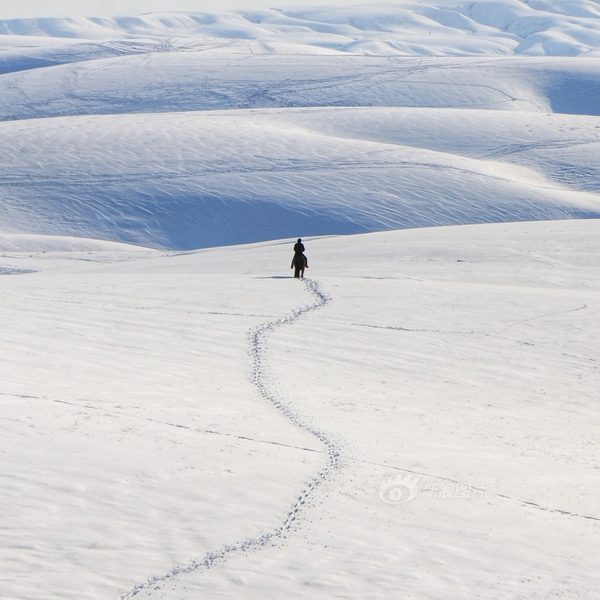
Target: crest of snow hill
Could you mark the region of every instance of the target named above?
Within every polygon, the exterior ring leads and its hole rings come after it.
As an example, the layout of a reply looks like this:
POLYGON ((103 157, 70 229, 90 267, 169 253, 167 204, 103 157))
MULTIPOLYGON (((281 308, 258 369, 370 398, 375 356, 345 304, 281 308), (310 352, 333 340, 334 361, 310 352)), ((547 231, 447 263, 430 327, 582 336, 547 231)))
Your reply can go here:
POLYGON ((126 18, 85 18, 0 21, 0 134, 3 140, 0 167, 0 233, 53 234, 103 239, 155 247, 189 249, 303 235, 341 234, 433 225, 600 216, 600 10, 597 2, 548 0, 466 2, 413 2, 358 8, 247 11, 209 14, 152 14, 126 18))

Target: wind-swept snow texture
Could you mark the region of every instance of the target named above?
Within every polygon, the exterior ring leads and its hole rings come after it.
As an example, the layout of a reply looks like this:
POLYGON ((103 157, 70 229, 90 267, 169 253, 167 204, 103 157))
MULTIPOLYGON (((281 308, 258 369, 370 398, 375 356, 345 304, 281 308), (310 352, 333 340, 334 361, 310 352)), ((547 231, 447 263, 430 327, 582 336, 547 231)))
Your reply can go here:
POLYGON ((0 22, 0 231, 11 233, 60 234, 131 243, 157 248, 189 249, 303 235, 342 234, 433 225, 600 216, 600 124, 600 20, 597 2, 523 2, 511 1, 397 3, 359 8, 248 11, 208 14, 153 14, 127 19, 52 19, 0 22))
POLYGON ((600 332, 600 220, 568 221, 428 228, 306 240, 311 287, 292 279, 289 264, 293 240, 166 254, 145 249, 74 239, 0 236, 0 291, 2 298, 0 349, 0 455, 1 597, 10 600, 87 600, 310 599, 521 600, 599 600, 600 516, 598 501, 598 364, 600 332))
POLYGON ((368 7, 145 15, 138 18, 7 21, 0 23, 0 462, 0 597, 10 600, 158 600, 239 599, 600 600, 600 518, 598 498, 598 357, 600 353, 600 220, 600 202, 600 11, 595 0, 465 1, 398 2, 368 7), (290 279, 292 241, 301 234, 307 245, 309 282, 290 279))

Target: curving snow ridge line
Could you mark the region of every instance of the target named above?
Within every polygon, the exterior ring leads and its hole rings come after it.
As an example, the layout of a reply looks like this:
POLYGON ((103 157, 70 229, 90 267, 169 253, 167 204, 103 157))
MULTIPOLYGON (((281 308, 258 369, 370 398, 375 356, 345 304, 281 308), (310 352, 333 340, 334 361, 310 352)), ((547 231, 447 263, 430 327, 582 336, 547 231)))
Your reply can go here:
POLYGON ((338 447, 326 434, 307 422, 295 411, 293 406, 285 403, 273 390, 273 386, 268 383, 266 354, 268 337, 282 326, 292 324, 307 313, 323 307, 331 300, 322 290, 318 282, 308 278, 303 281, 315 299, 314 303, 293 311, 288 315, 278 320, 264 323, 249 332, 250 353, 252 358, 253 372, 252 380, 263 398, 271 403, 287 418, 295 425, 307 431, 314 436, 325 446, 327 458, 326 465, 308 482, 284 517, 280 525, 271 531, 243 541, 225 545, 218 550, 207 553, 201 560, 194 560, 187 565, 177 566, 167 573, 149 578, 146 582, 136 585, 129 591, 119 596, 118 600, 127 600, 158 583, 172 579, 180 575, 197 571, 206 570, 228 558, 233 554, 265 546, 277 538, 281 538, 290 532, 304 505, 314 493, 317 487, 327 479, 339 465, 340 455, 338 447))

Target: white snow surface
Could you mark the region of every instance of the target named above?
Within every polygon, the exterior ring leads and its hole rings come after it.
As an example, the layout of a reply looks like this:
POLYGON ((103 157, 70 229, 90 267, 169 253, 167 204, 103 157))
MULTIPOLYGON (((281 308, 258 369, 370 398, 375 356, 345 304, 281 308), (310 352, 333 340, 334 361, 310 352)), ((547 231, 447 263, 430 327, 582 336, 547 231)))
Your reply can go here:
POLYGON ((77 245, 73 240, 25 239, 21 251, 13 250, 18 237, 2 238, 1 420, 2 597, 7 599, 212 598, 487 598, 491 599, 600 598, 597 427, 600 285, 599 220, 574 220, 433 228, 306 239, 310 280, 290 280, 288 268, 293 240, 169 254, 137 248, 77 245))
POLYGON ((475 2, 462 0, 401 0, 396 2, 359 4, 349 3, 348 7, 299 5, 297 9, 282 8, 193 13, 152 13, 134 17, 106 18, 96 17, 21 19, 0 21, 0 33, 10 35, 42 36, 96 40, 115 39, 201 37, 292 43, 350 52, 369 54, 447 55, 502 54, 548 55, 557 56, 597 53, 600 40, 600 9, 596 0, 480 0, 475 2))
POLYGON ((599 175, 600 58, 597 53, 600 22, 597 2, 511 2, 431 2, 384 4, 365 7, 243 11, 206 14, 162 13, 128 18, 48 19, 2 22, 0 40, 0 232, 8 233, 79 236, 165 249, 186 250, 305 235, 344 234, 436 225, 592 217, 600 216, 599 175))
POLYGON ((258 599, 600 600, 600 525, 597 433, 600 341, 600 105, 599 4, 591 0, 425 1, 359 7, 151 14, 133 18, 40 19, 0 22, 0 423, 0 597, 10 600, 258 599), (301 234, 310 264, 303 282, 289 277, 293 242, 301 234))

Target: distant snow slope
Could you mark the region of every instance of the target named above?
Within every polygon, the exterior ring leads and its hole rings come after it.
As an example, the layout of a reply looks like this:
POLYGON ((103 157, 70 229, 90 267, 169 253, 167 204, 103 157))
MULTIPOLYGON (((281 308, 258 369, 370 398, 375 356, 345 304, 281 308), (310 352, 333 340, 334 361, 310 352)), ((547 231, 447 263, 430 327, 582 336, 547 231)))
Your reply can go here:
POLYGON ((600 215, 598 190, 600 171, 600 129, 595 118, 534 113, 424 109, 352 109, 292 109, 91 116, 5 122, 0 127, 7 152, 0 166, 1 216, 5 231, 76 235, 181 249, 239 243, 290 235, 351 233, 396 228, 480 222, 544 219, 600 215))
MULTIPOLYGON (((546 1, 494 0, 432 0, 410 1, 402 0, 392 3, 344 8, 311 7, 295 10, 244 10, 233 13, 163 14, 150 14, 137 17, 105 18, 39 19, 0 21, 0 34, 92 39, 105 39, 205 37, 276 42, 292 42, 348 52, 371 54, 443 55, 508 54, 571 56, 582 54, 596 54, 600 45, 600 9, 594 0, 550 0, 546 1)), ((167 41, 163 49, 170 49, 167 41)))
MULTIPOLYGON (((0 77, 0 119, 8 120, 89 114, 115 114, 169 112, 242 108, 334 107, 363 106, 452 108, 558 112, 600 116, 600 59, 479 57, 457 58, 376 57, 341 54, 304 53, 301 47, 286 47, 284 52, 269 54, 256 42, 218 45, 188 43, 174 52, 160 52, 153 46, 144 46, 144 51, 109 58, 104 47, 72 48, 73 63, 6 73, 0 77)), ((9 71, 14 68, 14 58, 5 61, 4 68, 9 71)))
POLYGON ((429 225, 600 216, 599 175, 600 58, 595 58, 599 24, 597 3, 583 0, 565 7, 561 2, 400 3, 359 8, 248 11, 208 14, 156 14, 127 19, 36 20, 3 22, 0 43, 0 232, 85 236, 155 247, 186 249, 311 234, 347 233, 429 225))

